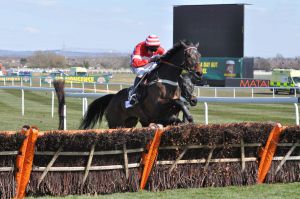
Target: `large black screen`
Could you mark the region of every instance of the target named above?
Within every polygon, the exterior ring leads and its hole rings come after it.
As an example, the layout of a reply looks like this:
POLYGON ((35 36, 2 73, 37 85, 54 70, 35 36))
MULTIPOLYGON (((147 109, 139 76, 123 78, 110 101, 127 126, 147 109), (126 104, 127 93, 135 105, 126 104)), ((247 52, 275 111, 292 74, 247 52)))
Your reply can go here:
POLYGON ((244 35, 243 31, 244 25, 244 4, 222 4, 220 5, 194 5, 174 6, 173 29, 173 44, 180 40, 185 39, 195 42, 199 42, 199 52, 205 57, 244 57, 244 35))

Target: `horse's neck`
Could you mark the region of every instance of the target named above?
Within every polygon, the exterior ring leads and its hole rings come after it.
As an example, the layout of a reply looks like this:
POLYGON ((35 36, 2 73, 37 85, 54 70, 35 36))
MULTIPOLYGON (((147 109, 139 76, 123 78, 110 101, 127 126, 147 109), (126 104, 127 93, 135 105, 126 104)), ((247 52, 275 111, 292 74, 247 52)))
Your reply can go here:
POLYGON ((177 82, 180 75, 182 71, 182 69, 174 67, 175 66, 171 66, 167 64, 163 64, 158 68, 157 75, 159 79, 164 79, 177 82))
POLYGON ((184 55, 184 51, 182 46, 177 46, 177 47, 172 49, 166 53, 164 61, 168 63, 160 62, 160 63, 159 67, 156 70, 156 75, 154 75, 160 79, 164 79, 176 82, 178 82, 178 80, 182 71, 181 64, 183 63, 184 55))

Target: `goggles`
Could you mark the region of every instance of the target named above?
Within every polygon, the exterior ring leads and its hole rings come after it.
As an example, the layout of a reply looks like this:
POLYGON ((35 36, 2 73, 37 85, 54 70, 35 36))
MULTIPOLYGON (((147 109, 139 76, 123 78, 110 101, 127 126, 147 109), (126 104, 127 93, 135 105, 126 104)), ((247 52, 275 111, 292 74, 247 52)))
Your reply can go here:
POLYGON ((157 51, 159 47, 157 46, 148 46, 147 49, 152 52, 156 52, 157 51))

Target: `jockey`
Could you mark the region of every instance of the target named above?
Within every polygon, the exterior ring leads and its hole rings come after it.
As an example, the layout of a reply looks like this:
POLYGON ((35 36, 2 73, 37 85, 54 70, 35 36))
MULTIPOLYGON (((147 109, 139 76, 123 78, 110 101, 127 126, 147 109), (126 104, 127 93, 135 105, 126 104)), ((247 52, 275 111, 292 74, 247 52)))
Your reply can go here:
POLYGON ((139 43, 135 46, 133 53, 131 56, 131 68, 133 72, 133 73, 137 74, 136 78, 135 79, 134 84, 132 89, 130 89, 128 99, 129 100, 125 102, 126 109, 137 103, 138 101, 137 97, 135 92, 144 75, 144 74, 148 73, 153 70, 156 66, 157 64, 154 62, 158 61, 159 57, 165 53, 165 51, 160 45, 160 41, 158 36, 154 35, 149 35, 146 39, 146 40, 139 43))

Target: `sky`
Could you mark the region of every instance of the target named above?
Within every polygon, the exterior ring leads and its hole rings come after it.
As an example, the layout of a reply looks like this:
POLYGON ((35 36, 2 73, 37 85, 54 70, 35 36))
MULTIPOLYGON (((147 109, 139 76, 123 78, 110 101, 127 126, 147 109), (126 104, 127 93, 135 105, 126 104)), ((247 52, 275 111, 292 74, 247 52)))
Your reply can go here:
POLYGON ((0 0, 1 9, 0 26, 0 50, 66 50, 89 51, 112 50, 123 52, 131 52, 136 44, 144 39, 150 34, 154 34, 158 35, 164 48, 168 49, 172 47, 173 37, 173 5, 181 5, 222 4, 247 3, 252 5, 247 5, 245 11, 245 25, 244 56, 274 57, 279 54, 285 57, 300 57, 300 0, 246 0, 242 1, 236 0, 119 0, 0 0))

